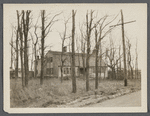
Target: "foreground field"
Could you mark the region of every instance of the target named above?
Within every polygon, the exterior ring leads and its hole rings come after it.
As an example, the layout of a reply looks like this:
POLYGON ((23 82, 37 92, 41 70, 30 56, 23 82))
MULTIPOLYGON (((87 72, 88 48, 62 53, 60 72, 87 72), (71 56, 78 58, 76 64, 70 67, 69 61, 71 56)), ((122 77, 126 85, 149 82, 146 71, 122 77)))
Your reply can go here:
MULTIPOLYGON (((65 80, 61 83, 59 79, 55 78, 50 78, 52 79, 45 79, 43 84, 41 87, 40 82, 40 80, 38 79, 33 79, 29 81, 29 85, 28 88, 22 89, 21 83, 21 79, 16 79, 18 80, 12 79, 10 81, 10 107, 21 107, 19 108, 28 107, 55 107, 60 105, 64 105, 77 99, 95 94, 95 80, 90 79, 90 91, 88 92, 86 92, 85 85, 85 80, 77 78, 77 93, 72 93, 72 81, 70 80, 65 80)), ((98 89, 96 93, 96 94, 104 96, 110 95, 114 95, 117 91, 128 90, 140 90, 141 88, 141 81, 139 80, 128 80, 128 85, 129 86, 125 87, 124 86, 123 80, 100 80, 98 89)))

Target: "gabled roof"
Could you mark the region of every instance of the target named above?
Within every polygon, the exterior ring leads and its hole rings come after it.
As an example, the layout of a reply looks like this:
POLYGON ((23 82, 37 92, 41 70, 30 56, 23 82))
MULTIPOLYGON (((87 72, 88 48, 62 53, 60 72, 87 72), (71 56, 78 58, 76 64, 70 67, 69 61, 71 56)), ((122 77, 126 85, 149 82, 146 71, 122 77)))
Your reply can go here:
MULTIPOLYGON (((85 58, 87 54, 85 53, 86 54, 82 53, 75 53, 75 55, 77 58, 77 60, 75 60, 75 65, 78 66, 83 66, 83 61, 81 55, 85 55, 85 58)), ((95 53, 94 51, 91 55, 90 53, 90 58, 89 62, 90 66, 95 66, 95 53)), ((46 57, 49 52, 50 53, 54 55, 61 55, 62 52, 58 51, 50 51, 52 50, 48 51, 48 53, 46 55, 46 57)), ((65 51, 64 56, 66 55, 66 57, 71 56, 72 53, 70 52, 66 52, 65 51)), ((70 62, 71 62, 69 57, 68 59, 67 57, 66 65, 71 65, 70 62)), ((103 59, 102 58, 101 65, 102 66, 106 66, 106 65, 103 59)), ((61 64, 60 61, 59 64, 61 64)), ((86 62, 85 63, 86 65, 86 62)))
MULTIPOLYGON (((81 55, 85 55, 85 56, 88 54, 84 53, 86 54, 82 53, 75 53, 76 58, 77 57, 80 56, 80 58, 77 59, 79 60, 75 60, 75 62, 76 66, 80 66, 78 65, 83 66, 83 59, 82 61, 81 55)), ((89 55, 91 55, 90 58, 89 62, 90 66, 94 66, 95 64, 95 56, 94 52, 91 54, 89 55)), ((58 51, 53 51, 49 50, 46 54, 45 56, 46 56, 50 53, 54 55, 61 55, 62 52, 58 51)), ((101 66, 106 66, 106 64, 102 58, 101 62, 101 66)), ((65 52, 64 55, 68 56, 72 54, 71 52, 65 52)), ((72 65, 70 63, 72 61, 68 61, 71 59, 69 58, 70 59, 66 62, 68 62, 67 65, 72 65), (69 64, 68 64, 68 63, 69 63, 69 64)), ((85 64, 86 66, 86 61, 85 64)), ((38 60, 40 60, 39 58, 38 60)), ((60 62, 60 64, 61 64, 61 63, 60 62)))
MULTIPOLYGON (((53 51, 49 50, 46 55, 50 52, 50 53, 55 54, 61 55, 62 52, 60 51, 53 51)), ((71 52, 64 52, 65 55, 71 55, 73 53, 71 52)), ((75 55, 86 55, 86 53, 75 53, 75 55)))

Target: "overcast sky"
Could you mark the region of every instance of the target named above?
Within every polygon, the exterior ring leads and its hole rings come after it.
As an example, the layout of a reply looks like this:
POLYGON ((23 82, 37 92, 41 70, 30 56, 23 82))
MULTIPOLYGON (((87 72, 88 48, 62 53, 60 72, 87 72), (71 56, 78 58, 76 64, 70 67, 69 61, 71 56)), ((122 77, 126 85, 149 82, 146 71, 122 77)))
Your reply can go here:
MULTIPOLYGON (((39 17, 38 24, 40 27, 41 23, 40 10, 46 10, 46 14, 49 18, 54 15, 58 13, 63 12, 56 18, 60 20, 54 24, 52 28, 52 32, 50 32, 46 38, 46 42, 45 40, 46 45, 49 45, 53 47, 49 48, 49 49, 57 51, 61 51, 61 40, 58 32, 62 33, 64 29, 64 16, 66 19, 71 16, 72 10, 72 9, 76 10, 75 23, 76 29, 76 33, 75 37, 80 39, 80 35, 79 26, 80 26, 85 23, 86 19, 86 13, 88 9, 89 13, 91 9, 95 11, 93 15, 94 16, 98 16, 93 20, 95 21, 101 18, 107 14, 111 17, 107 19, 109 21, 112 19, 117 15, 119 15, 111 25, 115 24, 121 19, 121 15, 120 10, 122 9, 124 17, 124 22, 128 22, 131 21, 136 20, 136 22, 124 25, 125 33, 125 35, 129 38, 132 45, 131 51, 133 56, 135 56, 135 50, 136 40, 138 43, 138 53, 139 57, 138 60, 138 64, 140 68, 141 69, 143 65, 143 57, 147 57, 147 8, 146 4, 23 4, 13 5, 8 5, 4 6, 4 15, 5 19, 4 21, 5 35, 5 39, 7 39, 9 44, 12 32, 12 25, 16 26, 16 10, 31 10, 33 26, 36 22, 38 17, 39 17)), ((116 27, 111 33, 111 37, 112 37, 114 41, 116 46, 117 46, 122 43, 121 26, 116 27)), ((109 43, 109 40, 110 34, 104 38, 102 46, 107 47, 109 43)), ((68 37, 71 33, 72 21, 71 17, 67 26, 68 32, 68 37)), ((92 37, 91 42, 96 41, 92 37)), ((40 29, 38 33, 40 37, 40 33, 41 35, 40 29)), ((9 50, 9 53, 10 51, 10 46, 8 46, 9 50)), ((66 41, 66 46, 68 43, 68 41, 66 41)), ((83 31, 87 31, 84 29, 83 27, 83 31)), ((9 59, 10 57, 10 53, 9 54, 9 59)), ((49 19, 47 19, 48 23, 49 19)), ((32 33, 32 28, 31 31, 32 33)))

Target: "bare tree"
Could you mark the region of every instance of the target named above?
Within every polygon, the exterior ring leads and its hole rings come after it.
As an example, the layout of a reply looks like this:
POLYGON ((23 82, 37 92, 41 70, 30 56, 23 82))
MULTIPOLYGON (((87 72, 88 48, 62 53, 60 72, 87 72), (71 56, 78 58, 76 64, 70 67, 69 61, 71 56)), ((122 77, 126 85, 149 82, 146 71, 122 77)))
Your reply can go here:
POLYGON ((9 68, 13 69, 13 30, 12 30, 11 43, 10 42, 11 48, 11 67, 9 68))
POLYGON ((118 57, 117 48, 114 47, 114 43, 111 37, 110 38, 110 46, 109 47, 110 49, 107 48, 107 50, 110 50, 107 52, 107 56, 108 60, 106 65, 111 69, 111 77, 112 79, 116 79, 116 67, 119 63, 119 62, 122 57, 122 55, 119 55, 118 57))
POLYGON ((18 60, 19 56, 18 53, 18 49, 19 35, 19 13, 17 11, 17 24, 16 37, 16 61, 15 74, 15 78, 18 78, 18 60))
MULTIPOLYGON (((89 15, 87 10, 86 19, 86 34, 87 48, 86 64, 86 91, 89 91, 89 61, 91 54, 90 56, 91 49, 90 51, 91 44, 90 43, 91 33, 94 27, 95 29, 96 27, 100 22, 103 18, 102 18, 99 20, 93 25, 92 26, 93 22, 93 18, 94 20, 93 16, 93 12, 95 12, 91 10, 90 15, 90 20, 88 19, 88 15, 89 15)), ((96 49, 97 44, 98 46, 102 38, 104 38, 107 34, 107 32, 108 34, 110 30, 108 31, 101 37, 101 34, 95 46, 96 49)), ((106 26, 110 23, 106 24, 103 28, 103 29, 101 29, 102 31, 106 26)), ((103 22, 107 19, 105 17, 105 20, 103 22)), ((102 26, 103 25, 99 26, 102 27, 102 26)), ((98 50, 95 51, 98 52, 98 50)))
POLYGON ((127 56, 128 68, 128 77, 132 76, 131 77, 133 80, 133 68, 131 62, 132 61, 131 56, 131 44, 129 38, 127 42, 127 48, 128 46, 127 51, 128 49, 127 54, 128 58, 127 56))
MULTIPOLYGON (((120 59, 116 59, 116 71, 117 69, 116 74, 116 78, 117 80, 120 76, 119 75, 120 73, 119 72, 121 71, 119 67, 120 64, 119 64, 121 60, 121 57, 120 59)), ((120 47, 119 45, 118 52, 119 53, 117 53, 120 58, 120 47)))
POLYGON ((32 33, 31 36, 34 52, 34 60, 35 58, 34 66, 35 68, 34 71, 35 69, 34 73, 35 71, 34 78, 37 78, 37 46, 39 38, 37 33, 38 25, 37 25, 39 17, 38 18, 35 25, 34 26, 34 34, 36 39, 34 40, 32 33))
MULTIPOLYGON (((23 31, 22 27, 23 23, 23 18, 22 16, 21 21, 20 23, 20 19, 18 23, 19 27, 18 25, 19 30, 18 28, 20 40, 20 55, 21 67, 21 71, 22 81, 22 85, 23 89, 25 86, 25 82, 24 69, 23 55, 24 48, 23 45, 23 31)), ((18 12, 17 10, 18 16, 20 15, 21 17, 22 14, 19 14, 19 10, 18 12)))
POLYGON ((62 50, 61 55, 61 68, 60 66, 61 70, 61 83, 63 79, 63 70, 64 64, 67 58, 67 57, 64 56, 64 52, 66 52, 66 48, 67 49, 65 45, 64 47, 65 40, 70 37, 65 36, 67 35, 67 24, 70 18, 66 19, 68 20, 64 20, 64 30, 63 34, 59 33, 60 37, 62 41, 62 47, 61 45, 62 50))
POLYGON ((81 26, 80 30, 81 34, 81 51, 82 55, 81 53, 83 67, 83 76, 85 79, 85 69, 86 71, 85 64, 85 60, 86 62, 85 56, 86 58, 85 54, 86 48, 86 42, 85 38, 86 38, 84 34, 83 35, 83 30, 81 26))
POLYGON ((90 51, 90 40, 91 34, 93 27, 92 29, 93 16, 93 12, 95 12, 91 10, 90 15, 90 22, 88 19, 88 12, 87 10, 86 19, 86 24, 87 28, 86 32, 87 42, 87 51, 86 64, 86 91, 89 91, 89 65, 90 51))
POLYGON ((23 27, 24 41, 24 61, 25 75, 25 85, 27 88, 28 84, 28 74, 29 70, 28 61, 28 35, 30 27, 29 28, 30 22, 30 15, 31 11, 30 10, 24 11, 23 9, 22 13, 23 27))
POLYGON ((72 69, 71 67, 72 71, 72 92, 75 93, 76 93, 76 82, 75 69, 75 57, 74 44, 75 28, 75 19, 76 11, 75 13, 73 9, 72 11, 72 69))
MULTIPOLYGON (((78 55, 77 53, 78 61, 78 65, 80 68, 80 42, 79 44, 80 39, 78 35, 76 38, 76 50, 74 51, 77 51, 78 55)), ((79 73, 79 78, 80 76, 80 71, 79 73)), ((76 33, 76 35, 77 35, 77 34, 76 33)))
POLYGON ((127 77, 126 64, 126 48, 124 34, 124 24, 132 23, 136 21, 134 20, 135 21, 126 22, 124 23, 123 13, 121 9, 121 22, 123 23, 111 26, 110 27, 122 25, 122 43, 123 47, 122 45, 123 49, 123 54, 124 68, 124 86, 127 86, 127 77))
POLYGON ((44 61, 44 46, 45 32, 45 10, 43 10, 42 9, 41 14, 42 27, 41 30, 42 28, 41 37, 41 72, 40 83, 42 86, 43 82, 43 79, 44 75, 43 75, 44 61))
POLYGON ((57 14, 52 17, 47 25, 45 25, 46 16, 45 15, 45 10, 42 10, 41 13, 41 21, 42 25, 41 30, 41 71, 40 84, 42 85, 43 84, 44 72, 44 51, 45 47, 44 42, 45 44, 45 38, 51 30, 51 28, 56 21, 59 21, 56 19, 55 21, 55 19, 60 13, 57 14))
MULTIPOLYGON (((102 70, 102 46, 101 41, 102 41, 101 39, 99 46, 98 50, 99 48, 100 50, 99 49, 98 51, 100 55, 100 62, 99 65, 100 63, 99 69, 100 73, 99 77, 100 75, 99 79, 99 83, 100 82, 102 70)), ((97 57, 98 57, 98 56, 97 55, 97 57)))
POLYGON ((89 15, 87 10, 86 19, 86 39, 87 43, 86 41, 87 45, 87 49, 86 62, 86 91, 89 91, 89 62, 91 54, 90 55, 91 49, 90 50, 91 46, 90 40, 92 31, 97 25, 98 25, 101 20, 102 19, 98 20, 93 26, 93 19, 94 21, 93 15, 94 11, 91 10, 90 15, 90 21, 88 17, 89 15))
MULTIPOLYGON (((13 26, 11 40, 10 44, 11 48, 11 67, 9 68, 13 69, 13 65, 16 70, 16 64, 17 64, 16 61, 16 53, 18 50, 16 48, 16 38, 13 42, 13 32, 15 29, 15 35, 17 35, 17 31, 13 26), (15 45, 14 46, 14 44, 15 44, 15 45)), ((16 75, 16 71, 15 72, 15 77, 16 75)), ((17 43, 17 45, 18 45, 18 44, 17 43)))
MULTIPOLYGON (((97 44, 96 48, 96 52, 95 55, 96 53, 95 60, 95 89, 98 89, 98 51, 99 47, 98 49, 99 46, 97 44)), ((95 43, 97 43, 97 34, 98 36, 97 32, 96 27, 95 30, 95 43)))
POLYGON ((136 40, 136 45, 135 52, 136 56, 135 63, 135 78, 138 78, 138 57, 137 46, 137 42, 136 40))
POLYGON ((106 21, 108 17, 108 15, 103 16, 105 17, 100 18, 100 20, 98 20, 98 25, 95 24, 95 39, 96 39, 95 42, 95 47, 94 49, 96 53, 94 54, 96 54, 95 59, 95 71, 96 69, 95 73, 95 77, 96 75, 95 80, 95 89, 98 89, 98 70, 100 71, 99 80, 101 77, 101 70, 102 54, 102 50, 101 43, 102 39, 103 39, 110 33, 113 28, 114 30, 114 27, 112 28, 107 29, 107 28, 109 25, 110 24, 116 19, 118 15, 113 18, 113 19, 108 22, 106 22, 106 21), (100 65, 98 69, 98 67, 99 61, 98 56, 100 56, 100 65), (99 27, 99 28, 98 32, 96 28, 99 27))
POLYGON ((112 38, 110 38, 110 48, 107 56, 108 58, 109 64, 107 61, 107 66, 110 68, 112 73, 111 74, 111 78, 116 78, 115 72, 115 68, 116 62, 115 63, 116 59, 115 61, 116 49, 114 47, 113 40, 112 42, 112 38))

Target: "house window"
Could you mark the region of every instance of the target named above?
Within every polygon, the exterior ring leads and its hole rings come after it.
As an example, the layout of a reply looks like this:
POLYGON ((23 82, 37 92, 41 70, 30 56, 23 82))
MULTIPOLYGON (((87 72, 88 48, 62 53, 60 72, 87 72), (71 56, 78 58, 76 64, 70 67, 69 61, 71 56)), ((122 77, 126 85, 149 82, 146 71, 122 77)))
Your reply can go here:
POLYGON ((93 73, 97 72, 96 71, 96 68, 94 66, 93 68, 93 73))
POLYGON ((53 68, 47 68, 46 70, 46 74, 53 74, 53 68))
POLYGON ((50 74, 50 68, 47 68, 46 70, 46 74, 50 74))
POLYGON ((66 68, 64 68, 64 74, 66 74, 66 68))
POLYGON ((50 57, 50 62, 53 62, 53 57, 50 57))
POLYGON ((102 73, 105 73, 105 67, 102 67, 101 70, 102 73))
POLYGON ((53 68, 50 68, 50 74, 53 74, 53 68))
POLYGON ((98 72, 100 73, 104 73, 105 71, 105 67, 98 67, 98 72))
POLYGON ((70 69, 70 74, 71 72, 71 67, 70 69))
POLYGON ((69 74, 69 69, 71 68, 64 68, 63 72, 65 73, 63 74, 69 74))
POLYGON ((38 67, 38 61, 37 59, 36 64, 38 67))
POLYGON ((98 73, 101 73, 101 69, 99 65, 98 69, 98 73))
POLYGON ((69 74, 69 68, 66 68, 66 73, 69 74))
POLYGON ((46 69, 46 74, 49 74, 49 68, 46 69))

